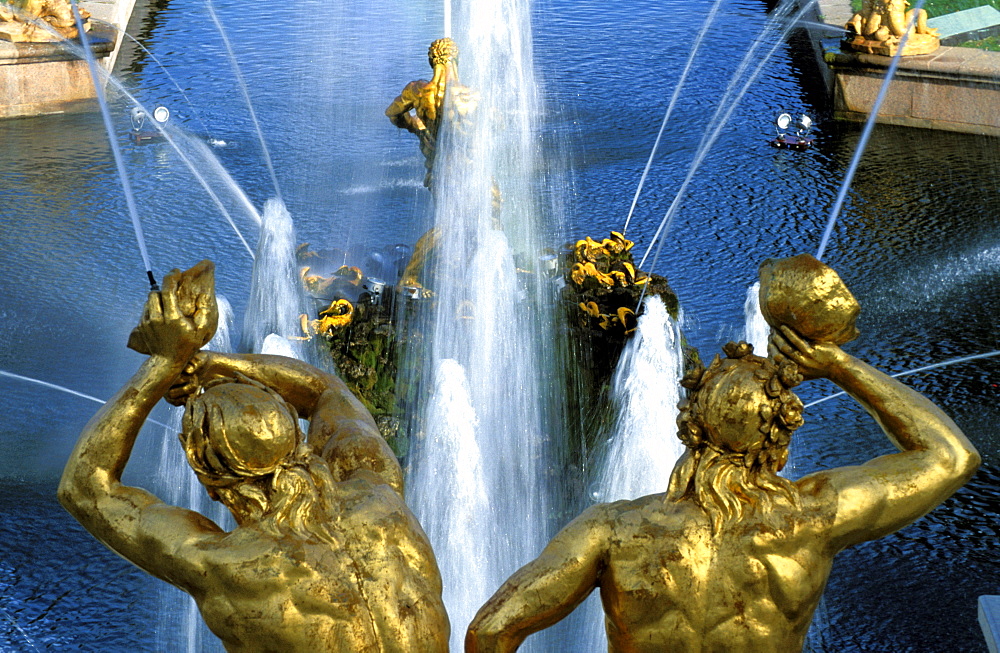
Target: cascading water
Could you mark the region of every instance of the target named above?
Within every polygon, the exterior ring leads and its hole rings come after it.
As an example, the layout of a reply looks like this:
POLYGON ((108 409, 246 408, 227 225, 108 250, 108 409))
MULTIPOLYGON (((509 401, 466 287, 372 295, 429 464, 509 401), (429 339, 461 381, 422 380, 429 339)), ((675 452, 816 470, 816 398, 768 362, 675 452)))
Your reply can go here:
POLYGON ((629 499, 665 490, 667 481, 675 463, 684 449, 673 428, 677 416, 683 360, 679 327, 670 317, 660 296, 645 299, 645 312, 639 317, 636 333, 623 352, 613 379, 614 401, 618 408, 618 418, 605 460, 600 469, 594 498, 601 503, 629 499))
MULTIPOLYGON (((623 351, 612 382, 614 400, 618 414, 607 452, 597 474, 592 499, 601 503, 632 499, 666 490, 671 471, 685 447, 676 436, 675 425, 680 397, 680 379, 683 374, 683 357, 679 327, 670 317, 661 298, 653 295, 644 300, 645 311, 638 319, 636 332, 623 351)), ((585 616, 588 647, 580 650, 594 651, 604 650, 607 645, 600 599, 596 592, 588 599, 585 616)))
POLYGON ((759 298, 760 282, 758 281, 749 287, 744 305, 744 312, 745 324, 742 339, 753 346, 755 355, 767 357, 767 346, 770 333, 770 327, 765 320, 761 311, 759 298))
POLYGON ((455 38, 461 49, 462 83, 481 94, 477 109, 460 124, 445 122, 441 127, 434 168, 434 222, 439 234, 429 286, 435 295, 429 323, 424 326, 430 338, 424 360, 410 362, 428 376, 419 385, 434 390, 421 399, 409 483, 411 505, 429 535, 442 571, 446 604, 452 627, 451 647, 458 651, 473 614, 512 572, 538 554, 547 536, 548 500, 545 494, 546 438, 556 436, 546 386, 551 370, 548 325, 541 281, 520 271, 541 252, 537 237, 544 232, 535 198, 538 148, 535 120, 539 110, 530 47, 529 6, 513 0, 487 0, 465 8, 455 19, 455 38))
POLYGON ((275 338, 270 339, 267 353, 280 353, 302 359, 305 352, 300 342, 287 339, 301 336, 301 328, 297 318, 301 313, 306 313, 304 297, 297 276, 295 252, 296 245, 294 227, 291 216, 281 200, 271 199, 265 203, 256 255, 253 268, 250 291, 243 324, 242 350, 254 352, 264 352, 266 340, 273 335, 285 340, 287 347, 279 348, 274 344, 275 338))
MULTIPOLYGON (((435 424, 435 430, 428 433, 421 454, 426 460, 432 460, 435 473, 453 481, 449 483, 413 483, 409 497, 411 503, 418 506, 438 506, 439 510, 423 515, 423 526, 428 532, 437 534, 447 529, 450 537, 465 543, 476 541, 476 524, 490 509, 490 503, 482 483, 484 460, 476 435, 480 426, 472 400, 464 368, 455 359, 444 359, 436 362, 432 393, 427 410, 427 424, 435 424)), ((472 605, 491 590, 487 583, 491 573, 478 573, 490 569, 491 562, 483 549, 469 546, 457 548, 447 556, 437 553, 442 575, 449 579, 463 578, 462 582, 446 584, 444 590, 448 605, 472 605)), ((459 626, 452 615, 453 629, 459 626)))

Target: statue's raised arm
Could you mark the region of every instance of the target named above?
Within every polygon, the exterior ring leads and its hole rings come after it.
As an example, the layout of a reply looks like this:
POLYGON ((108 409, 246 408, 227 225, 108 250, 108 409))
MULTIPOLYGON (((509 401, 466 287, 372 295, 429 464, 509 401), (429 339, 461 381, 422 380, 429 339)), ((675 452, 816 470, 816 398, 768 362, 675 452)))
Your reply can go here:
POLYGON ((450 626, 442 604, 440 575, 426 535, 403 501, 401 471, 368 412, 337 377, 284 357, 225 355, 198 351, 215 332, 217 317, 211 263, 205 262, 186 272, 174 271, 165 278, 162 291, 151 293, 142 318, 128 345, 148 357, 138 371, 86 426, 65 469, 58 495, 64 506, 99 540, 148 572, 190 593, 208 626, 230 651, 446 651, 450 626), (165 504, 147 490, 122 484, 121 476, 143 423, 161 397, 185 405, 180 437, 188 462, 210 497, 225 504, 238 525, 229 533, 197 512, 165 504), (308 439, 299 427, 299 417, 309 419, 308 439))
POLYGON ((836 505, 828 537, 834 551, 889 534, 907 525, 936 507, 966 482, 978 468, 980 456, 955 423, 927 398, 887 375, 841 350, 837 344, 806 341, 786 325, 771 337, 777 355, 794 361, 808 378, 827 378, 842 388, 870 413, 900 452, 879 457, 861 465, 824 471, 802 478, 798 483, 804 492, 825 495, 832 492, 836 505))
POLYGON ((928 399, 902 383, 841 350, 840 345, 856 337, 855 320, 861 308, 835 272, 807 254, 766 262, 761 267, 761 309, 772 328, 771 355, 777 362, 793 361, 805 379, 827 378, 845 390, 871 414, 900 453, 878 457, 862 465, 824 471, 802 478, 798 484, 806 495, 819 497, 834 510, 831 524, 826 534, 834 551, 896 531, 933 509, 966 482, 979 466, 980 456, 956 424, 928 399))
POLYGON ((689 371, 682 383, 689 393, 680 406, 677 435, 686 446, 671 475, 664 493, 592 507, 557 536, 539 557, 514 574, 479 611, 467 634, 466 651, 512 651, 528 635, 563 617, 595 587, 602 595, 609 652, 657 652, 679 650, 800 651, 837 553, 843 548, 899 529, 935 507, 971 477, 980 462, 978 454, 956 425, 926 398, 844 352, 839 346, 858 335, 854 323, 860 307, 834 271, 807 255, 765 263, 761 271, 761 308, 774 332, 770 358, 754 355, 748 343, 728 343, 708 367, 689 371), (803 424, 803 404, 792 390, 805 379, 828 377, 858 399, 902 451, 858 465, 820 472, 795 481, 781 475, 794 432, 803 424))

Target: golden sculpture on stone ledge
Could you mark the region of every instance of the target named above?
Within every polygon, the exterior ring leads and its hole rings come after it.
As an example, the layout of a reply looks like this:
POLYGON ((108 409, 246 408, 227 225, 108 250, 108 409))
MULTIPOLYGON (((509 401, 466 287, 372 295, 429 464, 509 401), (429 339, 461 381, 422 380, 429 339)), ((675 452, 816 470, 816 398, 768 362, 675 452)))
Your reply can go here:
POLYGON ((899 48, 907 27, 913 21, 901 53, 905 56, 933 53, 940 45, 937 30, 927 26, 927 13, 924 9, 914 10, 907 10, 908 0, 863 0, 861 12, 854 15, 845 27, 847 31, 843 44, 845 48, 865 53, 894 56, 899 48))
MULTIPOLYGON (((53 42, 77 37, 79 33, 70 2, 66 0, 10 0, 0 2, 0 40, 19 42, 53 42)), ((90 29, 89 13, 81 7, 79 11, 86 31, 90 29)))
POLYGON ((162 291, 150 293, 141 321, 128 345, 148 357, 135 375, 87 424, 66 466, 59 489, 60 502, 99 540, 146 571, 192 594, 207 625, 230 651, 447 651, 449 625, 441 598, 440 575, 426 535, 402 499, 402 472, 368 412, 339 379, 298 361, 278 356, 221 354, 198 350, 212 338, 218 320, 212 263, 206 261, 183 273, 175 270, 164 279, 162 291), (166 504, 143 489, 122 485, 121 476, 143 423, 161 398, 186 405, 180 438, 192 467, 211 497, 226 504, 239 525, 228 533, 199 513, 166 504), (298 417, 310 420, 307 438, 299 429, 298 417))
POLYGON ((562 530, 536 559, 516 572, 480 610, 467 631, 465 650, 469 652, 515 651, 525 637, 564 618, 597 587, 601 592, 610 651, 800 651, 814 611, 822 595, 836 553, 848 547, 892 533, 930 511, 966 482, 977 469, 981 457, 955 424, 926 398, 843 351, 838 345, 854 335, 852 297, 834 272, 808 256, 765 263, 762 272, 762 306, 770 307, 772 338, 768 359, 753 355, 747 343, 726 345, 726 357, 688 375, 683 382, 689 393, 678 418, 679 436, 688 448, 672 471, 666 493, 591 507, 562 530), (827 378, 843 388, 874 416, 899 453, 881 456, 861 465, 818 472, 794 481, 777 475, 786 462, 791 435, 802 423, 802 403, 791 390, 802 379, 827 378), (809 340, 799 332, 800 325, 822 337, 809 340))
POLYGON ((460 83, 458 73, 458 47, 451 38, 444 38, 433 41, 429 48, 428 59, 433 71, 432 79, 428 81, 423 79, 410 82, 384 112, 395 127, 407 130, 418 136, 427 171, 424 182, 425 187, 430 187, 437 140, 441 124, 445 118, 456 123, 471 114, 479 104, 479 94, 460 83))

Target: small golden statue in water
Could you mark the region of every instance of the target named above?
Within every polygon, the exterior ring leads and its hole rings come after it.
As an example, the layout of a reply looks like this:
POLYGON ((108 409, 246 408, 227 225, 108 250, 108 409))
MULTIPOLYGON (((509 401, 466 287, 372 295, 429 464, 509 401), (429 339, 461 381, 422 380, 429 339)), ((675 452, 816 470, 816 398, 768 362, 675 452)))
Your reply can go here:
POLYGON ((418 136, 427 171, 424 183, 430 189, 437 140, 441 124, 444 118, 454 121, 469 116, 477 107, 480 99, 478 93, 460 83, 458 73, 458 47, 451 38, 443 38, 433 41, 429 48, 428 59, 433 71, 432 79, 428 81, 423 79, 410 82, 386 110, 385 114, 396 127, 407 130, 418 136))
MULTIPOLYGON (((51 42, 76 38, 79 34, 70 2, 66 0, 9 0, 0 2, 0 40, 19 42, 51 42)), ((84 25, 84 29, 89 31, 89 13, 81 7, 79 11, 84 25)))
POLYGON ((906 0, 863 0, 861 12, 854 15, 845 27, 847 31, 843 44, 845 48, 866 53, 888 56, 894 56, 899 48, 903 37, 909 25, 909 33, 903 46, 902 55, 916 55, 932 53, 940 46, 937 29, 927 27, 927 13, 924 9, 914 10, 905 9, 910 3, 906 0))
POLYGON ((339 379, 298 361, 279 356, 218 354, 199 350, 213 336, 218 320, 212 263, 206 261, 183 273, 175 270, 164 279, 163 291, 150 293, 141 322, 133 332, 128 346, 149 356, 129 382, 88 422, 67 464, 59 489, 59 500, 94 536, 137 566, 193 595, 207 624, 230 651, 447 651, 449 625, 441 598, 441 579, 427 537, 402 499, 402 472, 368 412, 339 379), (211 497, 226 504, 239 525, 228 533, 199 513, 166 504, 143 489, 122 485, 121 476, 143 423, 160 398, 186 405, 180 438, 191 466, 211 497), (299 430, 299 416, 309 420, 308 438, 299 430))
POLYGON ((527 636, 564 618, 595 588, 600 588, 610 651, 800 651, 836 554, 843 549, 897 531, 937 506, 970 478, 980 463, 979 454, 954 423, 926 398, 843 351, 838 344, 853 338, 857 304, 833 271, 807 256, 768 262, 762 269, 762 306, 769 307, 773 332, 770 358, 755 357, 746 343, 726 345, 726 357, 688 375, 683 383, 690 391, 678 418, 679 436, 688 448, 673 470, 666 493, 591 507, 565 527, 535 560, 516 572, 479 611, 466 633, 466 652, 514 651, 527 636), (873 415, 900 452, 876 458, 862 465, 818 472, 793 481, 777 475, 786 462, 791 435, 802 423, 802 404, 791 389, 803 379, 827 378, 843 388, 873 415), (799 325, 820 338, 802 337, 799 325))

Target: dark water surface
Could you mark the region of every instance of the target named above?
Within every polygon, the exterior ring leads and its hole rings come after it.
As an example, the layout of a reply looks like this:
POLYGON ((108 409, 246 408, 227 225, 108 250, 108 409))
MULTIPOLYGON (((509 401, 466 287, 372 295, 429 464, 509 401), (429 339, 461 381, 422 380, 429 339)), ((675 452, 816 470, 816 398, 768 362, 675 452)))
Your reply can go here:
MULTIPOLYGON (((407 81, 428 75, 424 55, 440 24, 440 4, 406 1, 356 7, 312 1, 282 7, 226 2, 217 5, 243 69, 300 239, 320 246, 412 242, 427 228, 423 167, 414 140, 391 126, 381 112, 407 81)), ((111 396, 141 359, 123 346, 146 295, 144 273, 99 115, 0 121, 0 370, 34 377, 100 397, 111 396)), ((847 350, 892 373, 1000 347, 999 143, 996 139, 878 126, 873 133, 826 257, 862 302, 861 337, 847 350)), ((707 357, 742 330, 744 294, 763 258, 814 251, 861 129, 833 123, 806 45, 796 38, 780 49, 733 114, 694 181, 669 234, 655 271, 668 276, 683 305, 686 335, 707 357), (812 114, 819 126, 815 148, 801 153, 770 149, 771 121, 781 111, 812 114)), ((552 243, 621 229, 662 115, 710 2, 538 0, 535 10, 535 55, 547 103, 542 141, 563 215, 552 217, 552 243)), ((999 593, 1000 361, 988 359, 907 377, 957 421, 984 455, 984 467, 969 485, 938 509, 899 533, 839 556, 809 642, 815 651, 986 651, 975 617, 978 594, 999 593)), ((0 650, 155 651, 157 584, 97 544, 54 501, 55 482, 76 437, 97 406, 85 400, 0 376, 4 417, 0 430, 0 650)), ((178 123, 227 142, 216 154, 258 208, 274 192, 220 39, 200 3, 175 0, 140 21, 132 30, 169 68, 195 106, 189 108, 162 69, 140 52, 124 63, 121 80, 144 103, 169 105, 178 123)), ((243 314, 251 259, 198 186, 164 145, 133 146, 122 140, 157 276, 207 257, 217 261, 219 288, 243 314)), ((640 255, 673 198, 732 72, 768 18, 764 3, 742 0, 725 5, 675 111, 629 231, 640 255)), ((793 474, 862 461, 891 449, 874 424, 851 400, 840 398, 812 409, 793 447, 793 474)), ((149 486, 157 437, 151 429, 142 436, 125 481, 149 486)), ((814 382, 800 392, 806 402, 833 390, 814 382)), ((127 105, 113 101, 122 134, 127 128, 127 105)), ((254 224, 237 215, 238 227, 254 243, 254 224)))

